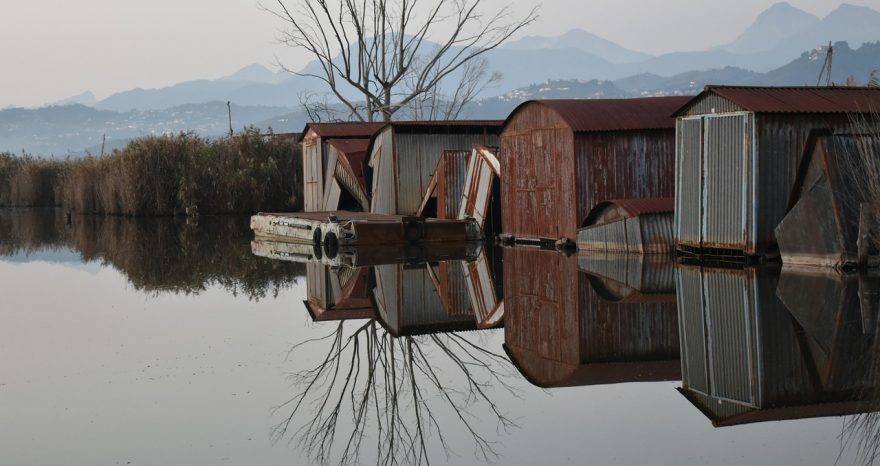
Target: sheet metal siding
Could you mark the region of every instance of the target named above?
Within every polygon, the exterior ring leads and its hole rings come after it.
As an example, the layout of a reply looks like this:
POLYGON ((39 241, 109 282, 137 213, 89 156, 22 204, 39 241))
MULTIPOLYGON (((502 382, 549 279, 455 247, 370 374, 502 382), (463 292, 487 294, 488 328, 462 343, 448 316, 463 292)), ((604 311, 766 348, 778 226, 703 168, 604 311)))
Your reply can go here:
MULTIPOLYGON (((575 133, 574 138, 575 151, 577 212, 576 222, 579 227, 584 225, 590 211, 601 201, 622 198, 654 198, 673 197, 675 189, 675 132, 671 129, 661 130, 646 130, 603 133, 575 133)), ((565 235, 573 240, 575 236, 565 235)))
POLYGON ((579 254, 578 266, 580 270, 603 279, 609 279, 623 284, 645 294, 668 294, 674 292, 675 281, 673 260, 671 256, 655 255, 647 256, 635 254, 613 254, 579 254))
POLYGON ((457 218, 461 204, 466 183, 467 165, 471 150, 450 150, 443 153, 444 164, 442 164, 443 172, 443 183, 438 185, 437 190, 438 214, 443 216, 439 218, 452 219, 457 218))
POLYGON ((473 134, 424 134, 395 132, 395 156, 398 170, 397 177, 398 184, 397 214, 406 215, 415 215, 426 193, 427 189, 442 153, 446 150, 470 150, 474 144, 497 145, 497 136, 493 135, 473 134))
POLYGON ((337 163, 335 169, 335 176, 339 183, 346 188, 346 190, 354 196, 365 211, 369 211, 369 201, 360 184, 354 174, 341 163, 337 163))
POLYGON ((529 105, 510 118, 501 137, 499 156, 501 167, 502 232, 519 237, 557 239, 565 236, 574 238, 578 227, 574 197, 575 173, 573 144, 574 134, 565 121, 555 112, 543 105, 529 105))
POLYGON ((703 311, 704 307, 702 287, 702 277, 699 269, 679 267, 676 271, 676 295, 679 315, 680 339, 682 370, 682 388, 694 390, 704 394, 709 394, 708 365, 706 323, 703 311))
MULTIPOLYGON (((530 248, 503 248, 504 275, 505 341, 507 345, 533 352, 543 359, 577 365, 580 361, 579 342, 580 327, 578 303, 577 256, 567 257, 554 251, 546 251, 530 248)), ((536 378, 540 377, 541 368, 523 368, 524 372, 536 378)))
POLYGON ((439 264, 439 271, 441 286, 441 290, 444 294, 447 306, 446 313, 452 317, 468 317, 475 318, 468 291, 467 276, 465 270, 467 263, 464 261, 444 261, 439 264))
POLYGON ((707 325, 710 382, 712 387, 711 394, 720 398, 737 401, 756 407, 758 402, 757 386, 753 381, 757 374, 757 369, 754 315, 755 311, 754 292, 750 282, 745 277, 732 273, 708 273, 703 275, 703 291, 705 298, 705 317, 707 325))
POLYGON ((747 246, 748 218, 747 211, 749 187, 748 178, 752 150, 751 141, 752 118, 751 114, 736 114, 721 116, 705 116, 704 131, 705 129, 703 160, 703 230, 702 247, 726 248, 745 250, 747 246))
POLYGON ((321 210, 324 195, 322 163, 320 149, 323 145, 319 138, 311 138, 304 141, 302 150, 304 179, 304 211, 308 212, 312 212, 321 210))
POLYGON ((409 269, 402 265, 398 265, 400 272, 401 280, 400 284, 402 300, 401 306, 398 311, 400 316, 399 321, 402 329, 441 324, 457 320, 473 321, 473 315, 469 314, 464 317, 453 318, 448 315, 439 296, 434 283, 426 268, 409 269))
POLYGON ((701 117, 681 119, 677 120, 676 149, 676 185, 675 200, 676 204, 674 225, 676 242, 694 247, 700 247, 702 234, 702 188, 703 180, 702 157, 703 133, 703 121, 701 117))
POLYGON ((753 207, 752 215, 756 219, 754 236, 755 250, 760 252, 770 247, 775 243, 774 230, 785 215, 800 163, 803 157, 809 134, 814 129, 828 128, 833 131, 844 132, 851 131, 848 115, 830 114, 758 114, 756 118, 757 172, 752 190, 756 192, 757 203, 753 207))
POLYGON ((673 227, 674 219, 673 214, 668 213, 666 214, 652 214, 642 215, 638 217, 642 248, 641 249, 644 254, 666 254, 672 252, 674 245, 674 236, 673 227))
POLYGON ((619 303, 603 300, 592 290, 587 273, 578 273, 580 293, 581 325, 581 359, 582 363, 663 360, 679 359, 679 334, 676 302, 655 303, 619 303))
POLYGON ((686 111, 684 115, 700 115, 718 113, 728 113, 744 111, 745 110, 732 101, 713 93, 706 93, 695 98, 686 111))
POLYGON ((373 145, 370 163, 374 170, 373 179, 371 212, 385 214, 396 214, 397 210, 396 203, 396 193, 397 187, 395 161, 393 146, 393 132, 390 126, 377 135, 373 145))

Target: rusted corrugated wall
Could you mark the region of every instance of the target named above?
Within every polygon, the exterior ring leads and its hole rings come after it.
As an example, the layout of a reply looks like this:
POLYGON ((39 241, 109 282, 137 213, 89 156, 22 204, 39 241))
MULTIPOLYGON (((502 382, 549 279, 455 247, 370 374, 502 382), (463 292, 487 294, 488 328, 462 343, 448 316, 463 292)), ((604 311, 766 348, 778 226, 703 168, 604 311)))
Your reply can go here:
MULTIPOLYGON (((577 227, 583 226, 589 212, 599 202, 610 199, 627 198, 656 198, 673 197, 675 188, 675 133, 673 129, 661 130, 639 130, 593 133, 575 133, 576 167, 577 227)), ((574 241, 577 236, 566 236, 574 241)))
POLYGON ((515 363, 528 379, 539 386, 577 385, 582 367, 609 362, 632 363, 678 359, 678 315, 674 302, 618 303, 603 300, 593 291, 588 274, 577 272, 577 257, 530 248, 506 248, 504 252, 505 344, 515 363))
POLYGON ((599 202, 610 199, 625 198, 672 197, 675 189, 674 162, 675 134, 673 129, 608 131, 604 132, 575 132, 548 107, 536 104, 522 109, 509 121, 502 135, 500 154, 502 166, 502 206, 503 232, 518 238, 537 239, 555 239, 566 238, 576 242, 577 229, 583 226, 588 213, 599 202))
POLYGON ((544 105, 534 104, 522 109, 507 124, 501 137, 499 156, 501 165, 502 231, 518 237, 556 239, 567 237, 574 241, 578 227, 575 189, 576 177, 574 156, 574 133, 558 114, 544 105))
POLYGON ((438 218, 449 219, 457 219, 465 186, 467 170, 467 161, 471 150, 447 150, 442 153, 442 162, 437 168, 437 189, 436 193, 438 218))

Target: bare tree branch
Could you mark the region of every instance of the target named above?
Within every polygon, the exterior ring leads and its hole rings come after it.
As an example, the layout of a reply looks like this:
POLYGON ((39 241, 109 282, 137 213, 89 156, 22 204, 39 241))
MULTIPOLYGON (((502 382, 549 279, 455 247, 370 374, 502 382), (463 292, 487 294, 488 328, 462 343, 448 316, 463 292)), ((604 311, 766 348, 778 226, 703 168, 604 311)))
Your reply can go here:
POLYGON ((296 75, 314 78, 326 86, 329 94, 350 112, 350 118, 362 121, 390 121, 397 112, 412 105, 417 108, 412 112, 440 118, 457 118, 467 103, 472 101, 486 85, 498 80, 498 75, 488 73, 485 55, 538 18, 537 6, 521 17, 516 17, 508 5, 493 14, 486 14, 481 10, 484 0, 440 0, 427 4, 414 0, 347 0, 336 2, 325 0, 276 0, 271 9, 260 3, 261 8, 277 17, 285 25, 278 42, 307 52, 321 71, 297 71, 279 62, 282 69, 296 75), (458 85, 449 94, 442 92, 442 83, 458 74, 458 85))

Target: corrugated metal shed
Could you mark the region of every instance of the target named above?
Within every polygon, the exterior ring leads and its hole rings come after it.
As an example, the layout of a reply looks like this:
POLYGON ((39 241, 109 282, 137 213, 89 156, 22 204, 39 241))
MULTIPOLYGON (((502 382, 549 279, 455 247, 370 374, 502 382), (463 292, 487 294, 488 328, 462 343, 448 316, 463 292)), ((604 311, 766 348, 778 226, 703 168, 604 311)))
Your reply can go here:
MULTIPOLYGON (((880 95, 874 87, 770 87, 707 85, 703 92, 675 112, 676 116, 691 114, 693 107, 704 99, 714 94, 734 104, 735 107, 730 107, 722 101, 717 102, 716 112, 745 110, 756 113, 871 113, 880 111, 880 95)), ((710 113, 701 108, 698 113, 710 113)))
POLYGON ((856 88, 743 88, 707 86, 705 91, 679 110, 677 126, 675 234, 678 250, 692 253, 749 256, 763 256, 775 246, 774 229, 785 214, 793 184, 810 132, 821 127, 836 131, 848 131, 852 112, 870 112, 880 97, 880 89, 856 88))
POLYGON ((304 178, 304 212, 316 212, 338 209, 343 196, 343 187, 347 187, 350 195, 357 200, 358 206, 346 204, 342 207, 352 211, 357 207, 366 210, 365 206, 368 202, 369 192, 364 189, 356 189, 359 184, 370 186, 366 181, 367 168, 363 162, 364 155, 360 154, 364 140, 368 140, 383 127, 385 123, 358 123, 343 122, 339 123, 308 123, 301 134, 304 178), (339 164, 340 154, 351 154, 343 163, 339 164))
POLYGON ((587 226, 578 230, 577 246, 579 250, 587 251, 644 254, 670 254, 674 247, 673 220, 674 199, 668 197, 660 199, 625 199, 605 201, 596 205, 587 217, 587 226))
POLYGON ((507 119, 502 134, 499 155, 501 165, 502 231, 521 242, 566 240, 575 243, 578 229, 584 226, 589 212, 597 203, 608 199, 672 197, 674 190, 674 149, 675 143, 673 111, 685 102, 687 98, 669 98, 563 101, 532 101, 521 105, 507 119))
POLYGON ((861 206, 865 200, 861 178, 867 171, 861 157, 862 151, 873 154, 880 154, 880 139, 872 136, 835 135, 825 132, 818 132, 810 138, 790 199, 788 212, 775 230, 783 263, 788 264, 841 268, 867 265, 867 247, 864 265, 859 262, 859 237, 861 206))
POLYGON ((373 187, 371 211, 375 213, 409 215, 417 214, 430 187, 433 176, 443 151, 471 150, 475 144, 497 146, 500 121, 421 121, 416 122, 393 122, 386 125, 372 140, 370 150, 370 165, 373 169, 373 187))
POLYGON ((816 282, 816 275, 787 275, 765 269, 714 269, 683 266, 676 270, 682 357, 682 394, 718 426, 817 415, 830 415, 818 405, 853 401, 853 397, 864 393, 866 369, 871 365, 869 359, 861 358, 873 344, 873 335, 863 334, 858 310, 835 299, 839 294, 816 282), (811 289, 826 291, 822 299, 803 291, 811 289), (787 295, 793 291, 794 300, 784 302, 778 297, 787 295), (818 358, 826 342, 835 342, 824 348, 826 355, 818 358), (810 310, 792 311, 805 303, 810 310))
POLYGON ((505 350, 523 375, 533 384, 543 387, 556 387, 658 380, 677 380, 680 375, 677 314, 674 302, 636 303, 609 302, 599 297, 592 289, 588 275, 577 271, 577 257, 533 248, 504 248, 504 264, 505 350))

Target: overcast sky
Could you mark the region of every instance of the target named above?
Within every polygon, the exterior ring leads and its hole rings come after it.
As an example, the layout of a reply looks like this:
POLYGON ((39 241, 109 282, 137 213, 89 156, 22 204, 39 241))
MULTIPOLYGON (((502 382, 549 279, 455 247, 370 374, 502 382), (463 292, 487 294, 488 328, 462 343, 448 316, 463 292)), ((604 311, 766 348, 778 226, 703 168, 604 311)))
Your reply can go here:
MULTIPOLYGON (((275 44, 278 29, 282 26, 277 19, 259 9, 255 0, 0 0, 0 108, 10 105, 35 106, 91 90, 100 98, 135 87, 150 88, 166 86, 185 80, 222 77, 253 62, 273 67, 275 55, 292 64, 305 59, 304 55, 275 44)), ((762 11, 776 2, 768 0, 546 0, 542 2, 541 20, 524 31, 523 35, 555 35, 573 28, 581 28, 633 49, 655 54, 673 51, 704 49, 731 41, 762 11), (710 15, 723 21, 700 21, 710 15)), ((790 4, 822 17, 839 5, 838 0, 790 0, 790 4)), ((487 11, 508 4, 511 0, 483 0, 487 11)), ((854 0, 848 2, 880 9, 880 0, 854 0)), ((514 4, 514 9, 524 12, 531 4, 521 0, 514 4)))

